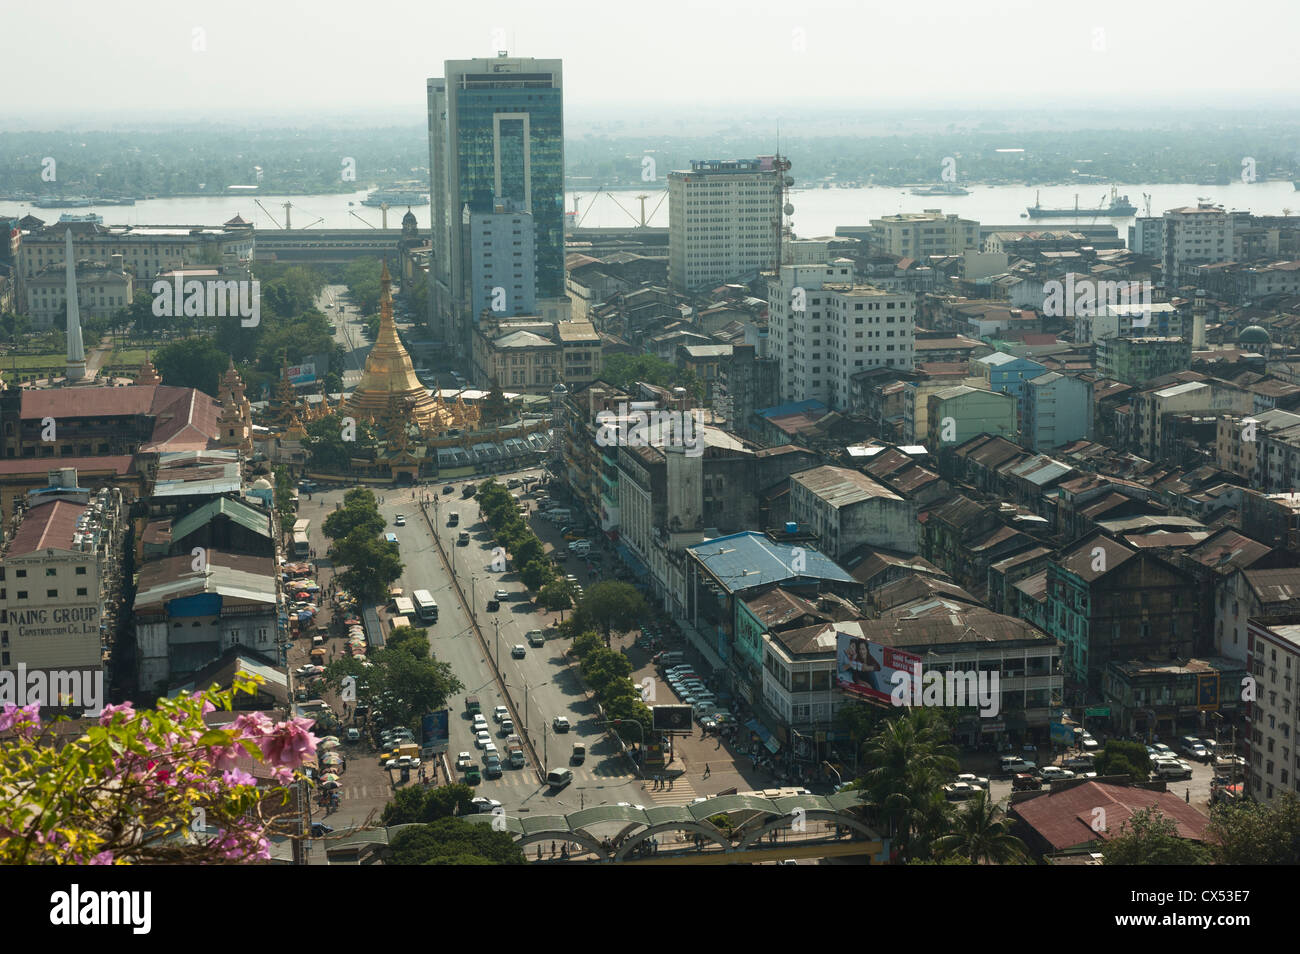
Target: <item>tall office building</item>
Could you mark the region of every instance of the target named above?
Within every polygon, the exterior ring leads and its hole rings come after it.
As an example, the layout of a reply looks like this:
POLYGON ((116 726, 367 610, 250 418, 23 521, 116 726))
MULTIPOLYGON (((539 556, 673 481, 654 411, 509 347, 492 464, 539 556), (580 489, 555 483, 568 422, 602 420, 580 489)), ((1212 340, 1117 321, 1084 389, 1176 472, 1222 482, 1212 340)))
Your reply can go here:
POLYGON ((751 281, 760 271, 777 265, 783 177, 787 164, 777 156, 740 160, 692 160, 690 171, 673 171, 668 174, 669 206, 669 283, 677 292, 690 293, 728 282, 751 281))
POLYGON ((486 310, 495 316, 535 314, 536 305, 535 243, 532 217, 528 212, 510 208, 510 204, 502 203, 492 211, 471 213, 470 231, 471 287, 471 313, 477 322, 486 310))
POLYGON ((444 77, 427 81, 434 253, 435 310, 440 310, 446 339, 468 367, 474 315, 474 244, 470 235, 473 214, 490 213, 503 204, 531 214, 535 253, 535 302, 540 316, 561 321, 565 314, 564 229, 563 87, 561 61, 514 57, 501 53, 496 58, 446 61, 444 77))

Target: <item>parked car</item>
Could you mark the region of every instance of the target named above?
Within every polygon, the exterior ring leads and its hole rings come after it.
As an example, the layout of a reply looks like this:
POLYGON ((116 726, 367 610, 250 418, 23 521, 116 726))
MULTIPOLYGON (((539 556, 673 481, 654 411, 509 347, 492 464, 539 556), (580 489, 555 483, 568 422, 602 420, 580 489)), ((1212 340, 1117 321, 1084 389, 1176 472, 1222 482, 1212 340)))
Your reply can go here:
POLYGON ((979 793, 981 789, 966 782, 954 782, 942 787, 945 797, 951 800, 964 800, 972 797, 979 793))
POLYGON ((345 731, 344 742, 355 744, 360 742, 362 737, 360 730, 354 727, 350 727, 345 731))
POLYGON ((476 747, 483 749, 487 745, 491 743, 491 738, 488 732, 484 730, 476 732, 475 739, 476 747))
POLYGON ((1012 780, 1012 791, 1016 791, 1037 790, 1041 789, 1042 783, 1040 779, 1033 775, 1026 773, 1015 774, 1012 780))
POLYGON ((963 782, 984 790, 988 790, 989 786, 989 779, 969 773, 964 773, 956 776, 955 782, 963 782))
POLYGON ((1041 779, 1047 782, 1058 781, 1076 777, 1073 771, 1058 766, 1048 765, 1038 769, 1038 774, 1041 779))
POLYGON ((1175 758, 1163 758, 1157 760, 1152 769, 1153 774, 1159 777, 1167 779, 1178 779, 1191 778, 1193 773, 1192 767, 1188 763, 1175 758))
POLYGON ((464 771, 472 765, 474 760, 470 752, 466 751, 461 751, 458 755, 455 765, 456 769, 460 771, 464 771))
POLYGON ((502 807, 501 802, 493 799, 479 796, 471 800, 471 804, 477 813, 488 814, 492 812, 496 809, 502 807))

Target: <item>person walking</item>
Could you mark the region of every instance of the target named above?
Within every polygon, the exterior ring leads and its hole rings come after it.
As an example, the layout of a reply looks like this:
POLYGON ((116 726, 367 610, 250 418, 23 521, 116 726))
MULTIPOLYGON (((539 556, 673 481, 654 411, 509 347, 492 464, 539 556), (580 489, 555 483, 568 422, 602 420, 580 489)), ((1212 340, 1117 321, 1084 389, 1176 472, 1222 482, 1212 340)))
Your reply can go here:
POLYGON ((706 763, 704 775, 703 777, 706 778, 710 777, 711 773, 710 765, 706 763))

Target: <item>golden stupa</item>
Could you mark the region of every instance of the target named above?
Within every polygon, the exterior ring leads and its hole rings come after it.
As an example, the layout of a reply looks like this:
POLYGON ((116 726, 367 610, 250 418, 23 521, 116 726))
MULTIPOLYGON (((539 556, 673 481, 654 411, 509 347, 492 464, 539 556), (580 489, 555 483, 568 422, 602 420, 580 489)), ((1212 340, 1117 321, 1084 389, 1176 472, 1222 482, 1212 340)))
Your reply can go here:
POLYGON ((380 314, 381 323, 375 343, 367 357, 362 380, 343 403, 343 415, 375 422, 384 420, 389 408, 395 403, 408 409, 410 417, 424 433, 439 433, 456 426, 453 414, 418 381, 410 358, 397 335, 392 312, 391 278, 384 262, 381 279, 380 314))

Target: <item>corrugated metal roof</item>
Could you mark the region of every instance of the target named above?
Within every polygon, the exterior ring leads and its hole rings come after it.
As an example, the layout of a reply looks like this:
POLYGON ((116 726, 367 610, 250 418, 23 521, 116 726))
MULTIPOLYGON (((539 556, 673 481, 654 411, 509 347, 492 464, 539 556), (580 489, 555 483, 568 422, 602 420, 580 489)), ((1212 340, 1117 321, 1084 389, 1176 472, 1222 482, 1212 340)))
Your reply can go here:
POLYGON ((802 578, 853 583, 853 579, 828 557, 814 549, 773 542, 763 535, 752 531, 747 531, 713 539, 685 548, 731 593, 764 585, 802 578), (797 572, 792 568, 796 548, 801 551, 804 569, 797 572))
POLYGON ((901 501, 901 497, 861 472, 845 468, 828 465, 793 474, 792 479, 829 505, 836 509, 874 499, 901 501))
POLYGON ((239 501, 223 497, 212 501, 173 523, 172 540, 181 540, 219 515, 225 516, 246 529, 263 537, 271 539, 270 516, 255 509, 239 501))

